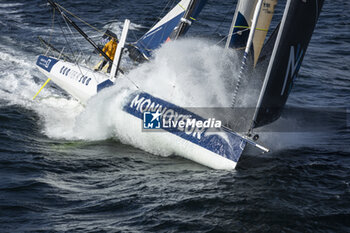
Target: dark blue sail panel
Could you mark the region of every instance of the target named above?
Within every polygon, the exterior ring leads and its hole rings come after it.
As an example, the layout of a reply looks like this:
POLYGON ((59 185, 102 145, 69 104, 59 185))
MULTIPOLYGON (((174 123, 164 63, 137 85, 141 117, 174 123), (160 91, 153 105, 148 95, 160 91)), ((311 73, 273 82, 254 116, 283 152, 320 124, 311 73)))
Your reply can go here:
POLYGON ((173 18, 169 21, 162 25, 147 33, 136 42, 135 46, 139 51, 145 55, 145 56, 150 57, 152 53, 152 51, 156 49, 167 40, 173 31, 174 29, 179 23, 185 12, 182 12, 182 13, 173 18))
POLYGON ((324 0, 305 1, 298 1, 288 0, 283 18, 280 25, 274 48, 265 77, 265 88, 262 93, 255 118, 254 127, 259 127, 277 120, 281 114, 301 65, 304 56, 319 16, 324 0))
POLYGON ((250 31, 248 23, 244 16, 239 12, 238 13, 235 25, 233 31, 229 46, 231 48, 241 48, 245 47, 250 33, 250 31))
POLYGON ((190 20, 192 20, 197 18, 200 13, 207 2, 207 0, 197 0, 195 4, 194 9, 191 14, 191 17, 194 18, 190 20))

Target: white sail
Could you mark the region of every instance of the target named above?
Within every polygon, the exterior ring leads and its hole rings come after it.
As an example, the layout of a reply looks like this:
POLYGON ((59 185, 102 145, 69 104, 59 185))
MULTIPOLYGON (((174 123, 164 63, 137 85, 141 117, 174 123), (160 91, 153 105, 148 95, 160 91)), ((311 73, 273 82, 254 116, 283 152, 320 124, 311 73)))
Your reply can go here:
POLYGON ((255 66, 257 62, 262 48, 269 28, 274 12, 274 10, 278 0, 264 0, 260 12, 257 25, 256 30, 253 41, 254 55, 254 66, 255 66))
MULTIPOLYGON (((226 45, 226 48, 230 47, 238 49, 245 49, 250 32, 252 26, 254 13, 258 0, 240 0, 238 3, 226 45)), ((257 25, 253 40, 254 62, 254 67, 257 62, 263 45, 273 16, 275 7, 277 3, 277 0, 264 0, 260 11, 257 25)))

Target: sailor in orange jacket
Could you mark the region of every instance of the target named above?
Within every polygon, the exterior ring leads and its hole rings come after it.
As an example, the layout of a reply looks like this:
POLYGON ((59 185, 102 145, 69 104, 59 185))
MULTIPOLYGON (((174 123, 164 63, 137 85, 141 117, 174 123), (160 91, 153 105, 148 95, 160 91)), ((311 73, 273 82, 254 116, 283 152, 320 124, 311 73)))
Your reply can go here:
MULTIPOLYGON (((113 37, 104 47, 102 50, 104 52, 105 52, 108 57, 112 60, 114 60, 114 58, 116 50, 118 44, 117 43, 117 39, 113 37)), ((96 70, 102 70, 102 68, 106 65, 108 61, 104 58, 102 62, 96 70)), ((108 72, 110 72, 112 64, 107 64, 109 65, 107 71, 108 72)), ((102 56, 101 53, 100 56, 102 56)))

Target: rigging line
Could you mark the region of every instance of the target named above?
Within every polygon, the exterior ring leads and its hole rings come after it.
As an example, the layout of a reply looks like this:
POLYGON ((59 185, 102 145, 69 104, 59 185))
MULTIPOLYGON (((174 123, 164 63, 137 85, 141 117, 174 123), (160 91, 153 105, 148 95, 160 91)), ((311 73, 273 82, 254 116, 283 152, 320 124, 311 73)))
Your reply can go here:
POLYGON ((232 15, 233 11, 234 13, 234 8, 233 10, 227 11, 227 13, 226 13, 224 18, 221 22, 220 24, 216 29, 213 34, 217 33, 219 29, 220 29, 222 25, 226 20, 228 16, 228 15, 232 15))
MULTIPOLYGON (((227 37, 232 36, 238 34, 240 34, 246 31, 250 30, 250 27, 248 27, 243 30, 238 31, 234 33, 232 31, 232 33, 227 35, 227 37)), ((239 25, 238 27, 240 27, 239 25)))
MULTIPOLYGON (((161 17, 172 1, 168 1, 166 5, 162 10, 158 17, 158 18, 162 19, 161 17)), ((147 44, 142 44, 147 48, 149 45, 153 40, 155 36, 155 33, 154 33, 147 44)), ((150 28, 152 29, 159 21, 155 21, 154 23, 150 28)))
MULTIPOLYGON (((61 24, 60 25, 60 21, 58 21, 59 24, 61 28, 61 30, 63 34, 66 41, 66 43, 68 46, 68 47, 72 53, 73 55, 74 60, 72 60, 75 65, 77 65, 78 68, 81 75, 84 75, 78 62, 77 57, 74 53, 74 52, 70 45, 61 24)), ((67 26, 71 32, 72 36, 73 34, 70 28, 65 19, 64 20, 67 25, 67 26)), ((92 73, 93 77, 96 79, 95 75, 96 74, 92 73)), ((83 51, 82 53, 84 54, 83 51)))
POLYGON ((215 44, 216 45, 218 45, 228 37, 228 35, 227 35, 224 37, 215 44))
POLYGON ((138 38, 134 30, 131 30, 132 34, 134 38, 134 40, 137 40, 138 38))
MULTIPOLYGON (((233 35, 240 34, 241 33, 250 29, 243 29, 245 30, 238 31, 234 33, 231 34, 233 35)), ((222 41, 226 39, 229 35, 226 35, 225 37, 220 40, 220 41, 215 44, 216 45, 220 44, 222 41)), ((235 50, 239 50, 242 48, 239 48, 235 50)))
MULTIPOLYGON (((103 33, 103 31, 93 26, 87 22, 80 18, 70 11, 66 9, 62 6, 57 3, 55 4, 60 7, 63 10, 75 18, 88 26, 97 31, 103 33)), ((108 36, 110 36, 109 34, 108 36)))
MULTIPOLYGON (((156 33, 154 33, 146 46, 148 47, 148 46, 154 38, 156 35, 156 33)), ((184 10, 185 14, 187 9, 185 9, 182 5, 178 3, 177 5, 178 5, 184 10)), ((162 38, 164 38, 165 30, 163 30, 162 34, 162 38)))
POLYGON ((83 75, 83 73, 77 61, 76 55, 75 55, 73 50, 70 45, 64 31, 62 26, 59 20, 58 23, 61 29, 63 35, 65 39, 67 45, 73 56, 74 60, 73 59, 74 64, 76 64, 77 65, 81 75, 83 75))
MULTIPOLYGON (((169 5, 174 1, 168 1, 166 5, 162 10, 158 17, 156 18, 161 19, 163 14, 168 7, 169 9, 169 5)), ((160 20, 156 20, 150 28, 153 28, 159 21, 160 20)))
POLYGON ((81 56, 82 55, 85 56, 85 55, 82 49, 81 50, 81 46, 79 46, 79 44, 77 40, 74 36, 74 34, 70 27, 69 26, 69 25, 65 18, 63 17, 64 20, 67 26, 67 27, 69 30, 73 39, 74 39, 76 44, 78 44, 77 48, 78 47, 80 51, 81 56))
MULTIPOLYGON (((63 17, 65 24, 66 22, 67 27, 69 30, 72 36, 72 37, 78 45, 79 45, 79 44, 74 36, 74 34, 71 29, 66 19, 64 18, 66 17, 63 17)), ((80 53, 84 55, 85 55, 82 50, 80 46, 77 47, 80 49, 80 53)))
POLYGON ((66 35, 60 22, 58 20, 58 23, 60 27, 61 30, 66 42, 66 44, 71 52, 75 60, 75 55, 74 50, 73 50, 68 42, 68 38, 67 40, 66 35))
MULTIPOLYGON (((70 11, 66 9, 62 6, 57 3, 55 4, 57 5, 63 10, 75 18, 89 27, 93 29, 98 32, 103 33, 105 32, 100 29, 97 29, 99 28, 93 26, 79 17, 75 15, 75 14, 70 11)), ((113 36, 106 33, 107 36, 112 37, 113 37, 113 36)))
POLYGON ((51 41, 52 36, 54 29, 55 15, 55 10, 53 7, 52 21, 51 25, 52 23, 50 35, 48 42, 50 43, 51 41))
POLYGON ((131 79, 125 75, 126 79, 127 78, 138 90, 145 91, 137 85, 136 82, 135 82, 131 79))

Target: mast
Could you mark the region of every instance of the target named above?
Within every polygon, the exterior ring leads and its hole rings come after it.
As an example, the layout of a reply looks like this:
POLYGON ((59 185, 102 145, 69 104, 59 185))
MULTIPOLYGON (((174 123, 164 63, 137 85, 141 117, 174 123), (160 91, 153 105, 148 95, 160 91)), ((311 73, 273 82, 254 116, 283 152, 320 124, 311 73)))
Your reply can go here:
POLYGON ((56 3, 51 0, 47 0, 49 4, 61 14, 63 18, 77 30, 92 46, 108 61, 111 63, 113 63, 113 60, 108 57, 105 52, 104 52, 93 42, 89 36, 80 29, 79 26, 72 21, 58 6, 56 3))
POLYGON ((255 34, 256 28, 258 21, 259 16, 261 7, 263 2, 263 0, 259 0, 258 4, 256 6, 253 18, 253 22, 252 24, 250 33, 248 38, 247 45, 245 49, 244 56, 244 58, 242 62, 242 65, 245 65, 246 60, 250 50, 251 46, 253 42, 253 39, 255 34))
MULTIPOLYGON (((245 48, 247 43, 253 21, 254 14, 256 6, 257 6, 258 0, 242 0, 237 3, 236 11, 234 15, 227 39, 225 47, 227 49, 231 47, 239 50, 245 48)), ((274 14, 274 9, 277 4, 278 0, 264 0, 260 9, 258 20, 255 30, 252 46, 254 48, 253 53, 254 68, 255 68, 261 52, 271 21, 274 14)))
POLYGON ((115 77, 117 73, 117 70, 119 67, 122 54, 125 44, 126 39, 127 37, 130 24, 130 20, 126 19, 124 23, 123 31, 122 32, 119 45, 117 47, 114 60, 112 66, 112 68, 110 74, 110 78, 114 83, 115 81, 115 77))
POLYGON ((232 107, 234 107, 236 100, 236 95, 237 95, 241 80, 246 67, 246 63, 247 59, 253 40, 259 16, 261 7, 263 2, 263 0, 259 0, 257 4, 254 12, 253 21, 248 39, 244 54, 242 61, 242 65, 241 65, 237 83, 236 87, 234 91, 232 103, 232 107))
POLYGON ((192 13, 195 7, 196 3, 199 0, 191 0, 188 8, 183 18, 181 18, 181 22, 174 37, 175 40, 182 34, 185 29, 187 25, 191 25, 191 21, 189 20, 192 13))

